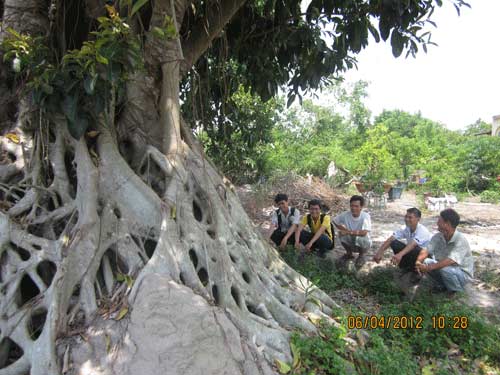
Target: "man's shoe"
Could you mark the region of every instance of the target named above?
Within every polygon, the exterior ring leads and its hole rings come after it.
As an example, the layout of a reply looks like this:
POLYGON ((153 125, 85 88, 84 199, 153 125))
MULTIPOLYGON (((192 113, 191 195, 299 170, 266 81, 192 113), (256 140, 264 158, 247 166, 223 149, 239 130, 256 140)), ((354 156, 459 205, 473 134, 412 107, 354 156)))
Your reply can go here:
POLYGON ((352 253, 347 253, 343 255, 340 259, 341 261, 345 262, 349 260, 354 259, 354 255, 353 257, 352 253))
POLYGON ((360 254, 356 260, 355 263, 355 267, 359 269, 360 268, 365 264, 366 260, 366 259, 365 255, 360 253, 360 254))

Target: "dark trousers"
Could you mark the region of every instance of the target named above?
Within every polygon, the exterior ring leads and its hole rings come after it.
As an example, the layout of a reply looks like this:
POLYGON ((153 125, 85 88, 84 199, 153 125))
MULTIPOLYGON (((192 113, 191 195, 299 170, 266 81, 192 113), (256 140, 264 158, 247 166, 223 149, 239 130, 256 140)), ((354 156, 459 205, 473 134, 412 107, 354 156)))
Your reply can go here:
MULTIPOLYGON (((279 228, 272 233, 271 237, 270 237, 273 242, 278 246, 282 243, 281 242, 285 236, 286 234, 286 232, 281 232, 279 228)), ((294 244, 295 235, 294 233, 288 238, 287 243, 290 244, 294 244)))
MULTIPOLYGON (((333 243, 330 239, 326 234, 322 234, 313 244, 311 248, 316 249, 321 253, 319 254, 323 254, 333 248, 333 243)), ((303 230, 302 230, 300 234, 300 244, 301 242, 304 246, 305 245, 311 240, 314 235, 313 233, 303 230)))
MULTIPOLYGON (((399 267, 407 271, 415 271, 415 263, 422 249, 418 246, 414 247, 410 252, 403 256, 399 264, 399 267)), ((397 254, 405 248, 406 244, 396 239, 391 242, 390 246, 394 253, 397 254)))

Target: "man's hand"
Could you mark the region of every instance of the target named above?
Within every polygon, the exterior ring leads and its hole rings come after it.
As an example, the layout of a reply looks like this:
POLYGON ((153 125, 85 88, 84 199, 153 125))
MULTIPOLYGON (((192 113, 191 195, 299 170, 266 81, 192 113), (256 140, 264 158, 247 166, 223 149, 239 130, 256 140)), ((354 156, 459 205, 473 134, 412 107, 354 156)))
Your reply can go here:
POLYGON ((394 265, 399 265, 399 263, 400 263, 403 256, 401 253, 398 253, 393 256, 391 260, 394 265))
POLYGON ((339 233, 341 236, 350 235, 350 231, 346 229, 345 230, 341 229, 343 230, 339 230, 339 233))
POLYGON ((295 242, 295 245, 294 246, 296 250, 301 250, 301 246, 300 242, 295 242))
POLYGON ((279 246, 280 251, 281 250, 284 250, 285 249, 287 245, 287 241, 289 241, 285 238, 284 237, 279 246))
POLYGON ((382 254, 379 250, 377 253, 376 252, 372 259, 378 264, 381 261, 383 253, 382 254))
POLYGON ((305 250, 308 252, 310 252, 312 247, 312 242, 311 244, 310 242, 305 245, 305 250))
POLYGON ((420 274, 425 273, 430 271, 429 266, 429 265, 424 264, 419 261, 416 261, 415 266, 415 268, 416 272, 420 274))

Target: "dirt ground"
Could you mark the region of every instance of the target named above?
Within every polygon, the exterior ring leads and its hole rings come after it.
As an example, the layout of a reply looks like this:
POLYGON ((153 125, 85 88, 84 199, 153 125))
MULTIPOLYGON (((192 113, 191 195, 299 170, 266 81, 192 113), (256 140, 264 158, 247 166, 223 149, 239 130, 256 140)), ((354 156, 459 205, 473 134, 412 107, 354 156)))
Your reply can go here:
MULTIPOLYGON (((453 207, 461 215, 461 223, 458 229, 466 234, 475 258, 475 277, 473 282, 469 285, 463 298, 465 303, 480 307, 488 315, 492 317, 500 317, 500 205, 487 204, 470 201, 457 203, 453 207)), ((383 208, 366 207, 372 218, 372 235, 373 245, 368 257, 369 261, 357 272, 369 272, 376 267, 395 267, 390 264, 391 252, 386 250, 384 258, 379 264, 372 262, 371 258, 383 241, 391 235, 393 231, 404 224, 403 218, 407 208, 418 207, 423 211, 422 223, 433 233, 437 232, 437 220, 439 212, 432 212, 422 208, 424 202, 418 202, 414 192, 404 192, 401 198, 389 203, 383 208)), ((256 227, 268 236, 270 232, 270 217, 273 210, 272 202, 273 190, 265 194, 256 194, 252 187, 247 185, 238 189, 238 193, 243 204, 254 221, 256 227)), ((333 296, 340 303, 362 305, 366 308, 370 304, 369 297, 362 297, 349 290, 340 290, 333 296)), ((330 211, 334 215, 348 207, 348 196, 329 190, 328 193, 322 184, 320 191, 331 201, 335 195, 335 203, 330 211)), ((333 262, 345 253, 337 242, 334 249, 329 256, 333 262)), ((296 196, 290 202, 302 202, 306 200, 296 196)), ((302 193, 304 186, 300 187, 298 194, 302 193)), ((301 214, 305 212, 300 206, 301 214)), ((299 185, 305 185, 303 180, 299 185)))

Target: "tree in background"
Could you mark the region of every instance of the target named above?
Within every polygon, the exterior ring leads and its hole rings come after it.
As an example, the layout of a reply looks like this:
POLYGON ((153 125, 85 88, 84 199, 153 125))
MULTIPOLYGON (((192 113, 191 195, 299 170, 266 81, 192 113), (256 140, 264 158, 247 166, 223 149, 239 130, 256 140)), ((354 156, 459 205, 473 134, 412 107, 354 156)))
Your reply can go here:
MULTIPOLYGON (((184 117, 192 107, 181 112, 180 93, 206 96, 202 109, 224 117, 225 98, 231 98, 241 85, 218 83, 219 92, 210 90, 212 84, 196 86, 195 80, 205 81, 224 59, 233 63, 247 81, 240 83, 267 100, 286 84, 290 101, 354 65, 354 57, 368 42, 368 34, 391 42, 395 57, 406 51, 411 54, 430 41, 423 28, 439 1, 312 1, 303 14, 300 1, 188 0, 118 0, 114 3, 97 0, 0 0, 2 57, 0 96, 6 109, 1 114, 0 123, 9 133, 2 137, 0 247, 2 252, 0 320, 2 328, 0 374, 54 374, 96 366, 103 371, 125 373, 128 359, 150 366, 142 373, 181 372, 182 361, 161 362, 170 354, 160 333, 175 333, 177 325, 189 318, 189 326, 222 336, 230 349, 211 348, 215 359, 227 353, 228 361, 213 361, 215 368, 205 366, 206 357, 194 357, 201 340, 174 349, 194 367, 206 373, 235 372, 269 373, 273 359, 290 360, 289 327, 315 332, 316 328, 303 314, 311 313, 328 318, 335 303, 321 290, 310 291, 309 283, 287 266, 255 230, 240 204, 231 184, 219 174, 193 137, 184 117), (90 341, 64 337, 91 325, 95 328, 90 341), (162 300, 148 308, 147 297, 163 290, 179 298, 162 300), (207 309, 200 321, 176 313, 187 305, 194 311, 207 309), (150 326, 150 320, 169 312, 167 327, 150 326), (138 319, 134 312, 143 310, 147 317, 138 319), (102 316, 115 316, 115 321, 103 321, 102 316), (122 321, 131 310, 132 318, 122 321)), ((461 0, 452 1, 458 7, 465 3, 461 0)))

